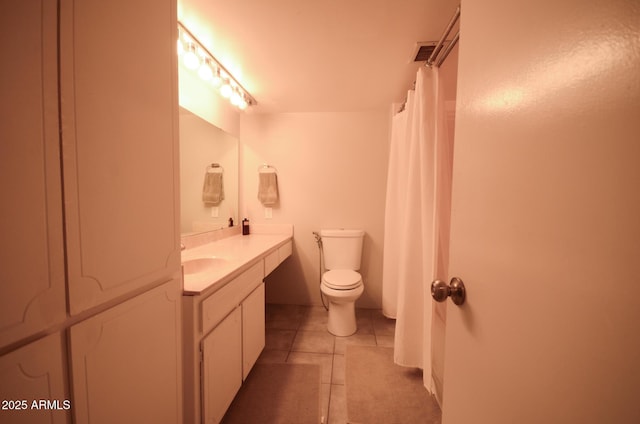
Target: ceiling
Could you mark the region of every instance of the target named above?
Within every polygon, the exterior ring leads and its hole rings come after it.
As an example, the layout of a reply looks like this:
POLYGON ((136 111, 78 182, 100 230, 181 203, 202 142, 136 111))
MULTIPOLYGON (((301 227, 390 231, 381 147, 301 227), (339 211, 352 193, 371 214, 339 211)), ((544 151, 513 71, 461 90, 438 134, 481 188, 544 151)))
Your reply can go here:
POLYGON ((419 64, 412 62, 417 42, 438 41, 460 0, 178 0, 178 18, 257 100, 258 106, 250 108, 253 113, 304 112, 339 112, 389 108, 392 103, 403 101, 407 91, 412 85, 419 64))

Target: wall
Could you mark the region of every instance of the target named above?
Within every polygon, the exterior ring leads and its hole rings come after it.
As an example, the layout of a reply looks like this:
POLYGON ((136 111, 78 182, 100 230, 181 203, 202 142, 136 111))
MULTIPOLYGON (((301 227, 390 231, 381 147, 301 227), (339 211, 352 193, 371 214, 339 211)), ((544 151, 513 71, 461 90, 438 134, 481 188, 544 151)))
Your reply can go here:
POLYGON ((294 225, 294 255, 282 264, 267 280, 267 301, 272 303, 320 305, 319 284, 319 252, 312 232, 325 228, 360 228, 366 231, 361 271, 366 290, 357 303, 358 307, 381 308, 383 234, 389 128, 389 111, 370 111, 346 113, 291 113, 254 115, 247 113, 241 116, 241 175, 240 212, 254 223, 289 223, 294 225), (264 209, 257 199, 258 179, 258 167, 264 163, 276 166, 280 193, 280 202, 273 210, 273 219, 264 219, 264 209))

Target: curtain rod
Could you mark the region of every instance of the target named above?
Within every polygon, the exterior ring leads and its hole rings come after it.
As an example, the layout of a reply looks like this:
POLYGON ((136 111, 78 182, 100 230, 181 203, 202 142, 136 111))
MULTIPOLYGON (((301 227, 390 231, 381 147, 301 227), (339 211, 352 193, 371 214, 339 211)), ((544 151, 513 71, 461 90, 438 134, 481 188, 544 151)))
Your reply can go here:
MULTIPOLYGON (((445 42, 446 38, 459 18, 461 13, 461 7, 458 6, 454 14, 429 58, 425 64, 425 66, 432 67, 440 67, 459 40, 459 29, 453 38, 447 45, 441 55, 440 54, 445 42)), ((408 98, 407 96, 402 104, 396 113, 404 112, 408 98)), ((413 89, 415 89, 415 80, 413 83, 413 89)))
POLYGON ((460 16, 461 10, 460 6, 458 6, 454 14, 446 28, 432 53, 426 62, 426 66, 432 67, 435 62, 435 66, 438 67, 442 64, 459 39, 459 30, 451 42, 449 42, 446 48, 443 52, 442 56, 436 63, 436 60, 441 51, 444 46, 445 41, 450 32, 460 16))
POLYGON ((440 67, 445 60, 446 59, 453 48, 459 40, 459 30, 448 44, 442 54, 438 59, 435 65, 436 67, 440 67))

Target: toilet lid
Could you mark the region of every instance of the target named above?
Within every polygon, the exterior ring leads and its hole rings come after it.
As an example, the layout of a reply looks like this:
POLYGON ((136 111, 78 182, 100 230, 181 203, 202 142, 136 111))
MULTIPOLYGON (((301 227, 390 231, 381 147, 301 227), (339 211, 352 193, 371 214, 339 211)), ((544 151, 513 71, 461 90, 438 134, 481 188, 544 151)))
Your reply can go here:
POLYGON ((340 290, 346 290, 356 288, 362 283, 361 275, 357 272, 352 270, 343 270, 340 269, 336 270, 332 270, 328 271, 323 274, 323 283, 330 288, 340 290))

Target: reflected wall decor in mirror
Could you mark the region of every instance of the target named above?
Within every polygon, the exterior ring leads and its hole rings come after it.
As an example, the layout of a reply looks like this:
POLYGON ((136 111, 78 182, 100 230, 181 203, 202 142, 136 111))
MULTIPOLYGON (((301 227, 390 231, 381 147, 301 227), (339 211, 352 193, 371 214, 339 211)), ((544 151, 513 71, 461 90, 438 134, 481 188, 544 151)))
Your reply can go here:
POLYGON ((181 231, 182 235, 219 229, 229 226, 229 218, 233 218, 234 224, 237 223, 238 201, 239 150, 238 139, 184 108, 180 107, 179 125, 180 129, 180 168, 181 212, 181 231), (215 163, 219 165, 218 172, 222 171, 224 198, 217 206, 212 206, 203 202, 203 189, 205 177, 208 167, 215 163))

